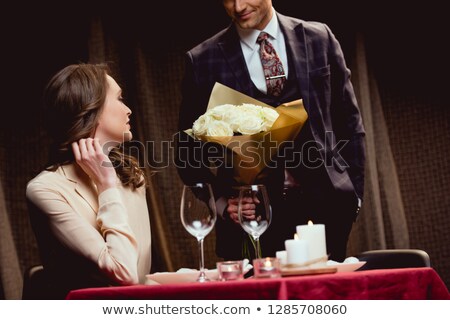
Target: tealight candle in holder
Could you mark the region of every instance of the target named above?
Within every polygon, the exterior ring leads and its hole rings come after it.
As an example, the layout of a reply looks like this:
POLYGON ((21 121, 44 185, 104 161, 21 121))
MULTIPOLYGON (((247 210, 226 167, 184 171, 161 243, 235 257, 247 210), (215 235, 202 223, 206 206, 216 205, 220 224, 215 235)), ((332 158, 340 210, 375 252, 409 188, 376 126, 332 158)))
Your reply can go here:
POLYGON ((285 250, 281 251, 277 251, 276 253, 276 257, 280 260, 281 265, 283 265, 287 264, 287 251, 285 250))
POLYGON ((281 268, 280 261, 278 258, 268 257, 266 258, 258 259, 254 259, 253 261, 254 273, 256 278, 274 278, 281 277, 281 268))
POLYGON ((244 279, 243 278, 243 260, 239 260, 235 261, 225 261, 217 262, 216 264, 219 276, 219 281, 240 280, 244 279))

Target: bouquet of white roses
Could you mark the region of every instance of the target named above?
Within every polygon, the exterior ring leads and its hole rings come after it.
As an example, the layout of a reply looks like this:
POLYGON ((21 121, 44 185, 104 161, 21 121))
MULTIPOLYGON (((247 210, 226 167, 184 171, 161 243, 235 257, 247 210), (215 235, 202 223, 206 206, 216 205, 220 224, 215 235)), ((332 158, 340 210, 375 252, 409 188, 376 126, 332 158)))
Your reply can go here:
POLYGON ((235 134, 250 135, 266 131, 270 129, 279 115, 274 109, 252 104, 245 103, 240 105, 225 104, 213 107, 195 121, 192 128, 192 132, 196 137, 205 136, 234 136, 235 134))
POLYGON ((232 164, 234 171, 234 179, 240 184, 251 184, 271 160, 283 142, 295 139, 308 117, 301 100, 293 101, 274 108, 219 83, 216 83, 211 94, 207 111, 194 122, 191 129, 186 130, 187 133, 202 141, 219 143, 232 151, 232 164))

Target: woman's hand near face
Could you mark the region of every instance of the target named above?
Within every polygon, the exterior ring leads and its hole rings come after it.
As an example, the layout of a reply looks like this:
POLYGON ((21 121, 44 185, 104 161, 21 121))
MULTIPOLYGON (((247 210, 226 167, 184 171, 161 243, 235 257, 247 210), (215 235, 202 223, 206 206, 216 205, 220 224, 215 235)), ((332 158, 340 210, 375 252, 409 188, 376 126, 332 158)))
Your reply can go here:
POLYGON ((82 139, 77 142, 72 142, 72 148, 74 155, 76 161, 89 177, 93 180, 97 187, 99 194, 110 187, 115 187, 117 177, 116 172, 108 156, 104 152, 97 138, 90 138, 86 139, 82 139))

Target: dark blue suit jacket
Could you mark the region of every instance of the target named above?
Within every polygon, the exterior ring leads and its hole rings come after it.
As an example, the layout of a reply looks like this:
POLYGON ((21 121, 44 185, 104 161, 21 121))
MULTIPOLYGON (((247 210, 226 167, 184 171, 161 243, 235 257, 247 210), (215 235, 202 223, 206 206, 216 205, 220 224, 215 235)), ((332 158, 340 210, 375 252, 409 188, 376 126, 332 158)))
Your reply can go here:
MULTIPOLYGON (((364 128, 350 79, 350 71, 346 66, 341 48, 331 31, 324 23, 308 22, 277 14, 280 26, 292 55, 294 69, 289 72, 295 72, 304 105, 307 111, 312 134, 319 146, 324 146, 319 151, 331 182, 335 189, 347 192, 355 192, 362 199, 364 183, 364 128), (344 140, 348 142, 338 155, 332 143, 344 140)), ((233 24, 229 27, 191 50, 187 54, 186 74, 182 86, 183 99, 180 112, 179 129, 184 130, 191 127, 194 121, 205 112, 209 97, 215 82, 219 82, 250 96, 254 96, 254 88, 241 49, 238 35, 233 24)), ((202 172, 203 177, 209 174, 202 172)))

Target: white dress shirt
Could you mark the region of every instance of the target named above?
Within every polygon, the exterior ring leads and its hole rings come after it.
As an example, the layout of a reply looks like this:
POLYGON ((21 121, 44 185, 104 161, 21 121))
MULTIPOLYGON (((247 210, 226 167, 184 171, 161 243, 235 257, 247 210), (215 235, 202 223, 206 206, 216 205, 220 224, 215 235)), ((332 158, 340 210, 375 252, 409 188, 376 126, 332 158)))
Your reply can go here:
POLYGON ((279 25, 275 10, 272 7, 272 17, 269 23, 263 30, 249 29, 242 29, 237 24, 237 30, 240 37, 240 43, 246 63, 251 79, 257 88, 262 92, 266 94, 267 92, 267 87, 263 69, 260 57, 260 46, 257 42, 257 38, 261 32, 266 32, 269 36, 268 41, 272 44, 282 63, 285 73, 287 79, 288 75, 288 65, 285 41, 284 37, 279 25))

